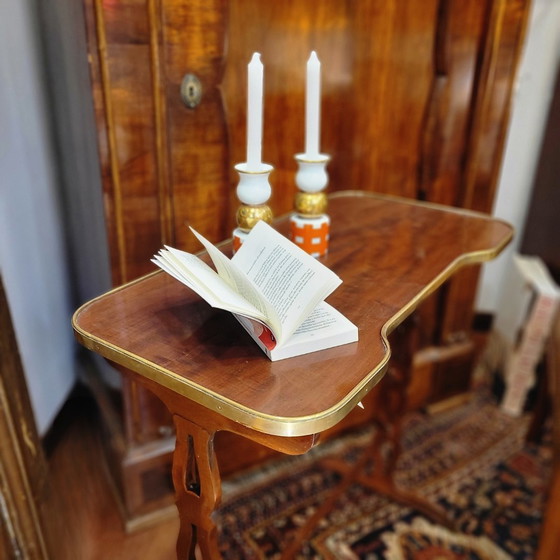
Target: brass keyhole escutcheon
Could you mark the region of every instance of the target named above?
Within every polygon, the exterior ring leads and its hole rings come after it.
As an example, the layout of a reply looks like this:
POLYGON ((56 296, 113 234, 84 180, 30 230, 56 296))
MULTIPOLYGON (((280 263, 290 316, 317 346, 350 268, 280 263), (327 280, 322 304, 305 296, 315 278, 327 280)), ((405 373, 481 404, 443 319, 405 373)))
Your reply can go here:
POLYGON ((182 100, 186 106, 192 109, 198 106, 202 97, 202 87, 199 79, 193 74, 186 74, 181 83, 180 91, 182 100))

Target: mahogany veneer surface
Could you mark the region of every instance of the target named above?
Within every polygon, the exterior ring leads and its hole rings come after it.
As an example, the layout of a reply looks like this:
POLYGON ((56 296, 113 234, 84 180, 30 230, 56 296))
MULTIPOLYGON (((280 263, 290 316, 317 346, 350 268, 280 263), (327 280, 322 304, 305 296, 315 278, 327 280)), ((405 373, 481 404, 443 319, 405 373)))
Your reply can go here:
MULTIPOLYGON (((386 335, 460 266, 493 258, 509 241, 513 232, 509 225, 480 214, 359 192, 341 192, 330 197, 329 212, 332 220, 330 252, 322 261, 342 278, 343 283, 327 300, 359 327, 359 342, 277 362, 269 361, 231 314, 212 308, 193 292, 163 272, 157 272, 119 288, 84 305, 75 313, 74 326, 78 338, 85 346, 130 369, 257 431, 286 436, 304 435, 319 432, 335 424, 381 379, 390 355, 386 335)), ((287 232, 288 218, 284 217, 273 224, 283 233, 287 232)), ((220 246, 227 255, 231 254, 231 244, 227 242, 220 246)))

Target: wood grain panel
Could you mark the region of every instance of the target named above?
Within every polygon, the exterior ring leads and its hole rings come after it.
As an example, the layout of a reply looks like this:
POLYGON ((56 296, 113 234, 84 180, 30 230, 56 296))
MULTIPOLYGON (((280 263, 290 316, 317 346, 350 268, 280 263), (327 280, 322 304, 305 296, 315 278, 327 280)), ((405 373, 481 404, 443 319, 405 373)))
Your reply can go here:
POLYGON ((168 152, 170 148, 167 130, 167 104, 165 100, 165 70, 162 59, 163 42, 161 14, 161 6, 159 0, 148 0, 152 73, 152 88, 154 107, 155 139, 155 154, 157 165, 157 178, 159 197, 161 235, 163 244, 175 244, 175 237, 173 223, 173 205, 168 152))
POLYGON ((503 149, 508 126, 514 88, 520 55, 523 45, 531 0, 497 0, 492 2, 487 25, 480 50, 481 66, 474 101, 475 108, 472 124, 472 131, 466 159, 465 184, 462 198, 458 202, 461 206, 481 211, 491 211, 494 199, 503 153, 503 149))
POLYGON ((223 71, 223 61, 226 37, 225 20, 225 2, 221 0, 202 0, 187 2, 162 1, 163 43, 168 115, 169 158, 173 196, 174 228, 177 244, 188 249, 195 246, 186 224, 190 224, 214 242, 230 236, 233 228, 236 205, 232 207, 230 203, 233 191, 228 166, 228 137, 220 87, 223 71), (202 102, 194 109, 189 109, 182 102, 179 94, 181 81, 186 73, 195 74, 202 84, 202 102))
MULTIPOLYGON (((351 171, 350 180, 353 187, 416 198, 417 186, 417 169, 420 163, 419 144, 432 75, 432 54, 435 34, 437 1, 424 2, 375 2, 355 4, 352 27, 356 30, 356 49, 353 64, 354 86, 352 101, 354 108, 352 134, 343 149, 349 156, 346 165, 351 171), (351 151, 347 149, 348 142, 354 147, 351 151)), ((339 178, 344 179, 343 169, 339 178)))
POLYGON ((154 147, 154 113, 151 68, 150 59, 151 55, 148 12, 144 0, 131 0, 109 3, 93 0, 93 27, 89 33, 94 35, 97 48, 99 75, 101 81, 102 97, 106 138, 100 145, 104 182, 104 201, 108 218, 109 239, 114 243, 113 270, 113 283, 118 284, 136 277, 148 269, 144 259, 146 250, 156 249, 160 244, 160 227, 156 163, 154 147), (154 227, 157 233, 154 237, 154 227))
POLYGON ((253 52, 260 52, 264 67, 264 88, 263 159, 275 167, 270 179, 274 190, 269 204, 277 216, 291 209, 295 192, 294 175, 296 168, 294 154, 304 152, 304 117, 306 60, 314 48, 322 61, 322 104, 324 112, 330 110, 328 119, 323 119, 321 150, 333 153, 332 130, 340 125, 341 101, 350 97, 348 73, 352 47, 348 39, 348 20, 346 3, 330 0, 323 2, 269 2, 235 0, 229 2, 228 47, 223 85, 224 99, 230 131, 230 167, 246 160, 246 141, 247 65, 253 52), (326 52, 336 53, 326 65, 326 52))
POLYGON ((186 223, 192 224, 214 241, 230 236, 236 207, 234 165, 245 160, 246 68, 252 52, 261 51, 265 69, 265 104, 263 158, 274 166, 271 205, 277 216, 293 208, 295 153, 303 151, 304 129, 305 64, 310 51, 316 49, 322 61, 322 149, 333 156, 329 168, 331 190, 356 188, 490 210, 507 114, 508 97, 522 35, 528 0, 477 1, 431 0, 426 2, 311 0, 267 2, 260 0, 203 1, 151 0, 121 0, 117 2, 86 1, 94 8, 88 12, 92 61, 108 224, 116 284, 150 270, 149 257, 164 241, 191 248, 186 223), (179 98, 179 84, 187 71, 199 76, 204 93, 200 107, 187 109, 179 98))
POLYGON ((438 11, 437 32, 433 56, 434 62, 433 66, 434 74, 430 102, 426 117, 426 125, 423 132, 423 154, 420 174, 419 197, 431 201, 452 205, 458 205, 461 198, 463 163, 466 147, 468 143, 468 133, 472 110, 472 99, 478 71, 478 51, 487 16, 487 2, 460 2, 453 0, 440 0, 438 11))
POLYGON ((232 140, 230 166, 245 159, 245 93, 246 65, 253 51, 261 52, 265 70, 265 104, 263 158, 275 167, 272 177, 274 191, 271 204, 276 214, 290 211, 295 190, 293 178, 296 168, 293 156, 304 149, 305 66, 310 50, 316 50, 322 63, 322 96, 321 149, 333 157, 328 167, 331 191, 350 187, 415 197, 419 139, 431 78, 430 70, 434 32, 435 1, 422 3, 366 1, 362 2, 318 1, 272 3, 239 0, 230 2, 227 63, 224 79, 224 94, 232 140))
MULTIPOLYGON (((461 185, 455 205, 480 211, 491 212, 503 156, 503 148, 509 120, 510 108, 530 4, 529 0, 499 0, 489 3, 488 13, 479 48, 479 67, 476 77, 475 89, 472 95, 473 114, 471 119, 468 143, 464 150, 464 172, 456 179, 461 185)), ((464 337, 470 331, 479 276, 477 267, 462 271, 451 280, 444 309, 440 319, 441 323, 442 342, 464 337)))

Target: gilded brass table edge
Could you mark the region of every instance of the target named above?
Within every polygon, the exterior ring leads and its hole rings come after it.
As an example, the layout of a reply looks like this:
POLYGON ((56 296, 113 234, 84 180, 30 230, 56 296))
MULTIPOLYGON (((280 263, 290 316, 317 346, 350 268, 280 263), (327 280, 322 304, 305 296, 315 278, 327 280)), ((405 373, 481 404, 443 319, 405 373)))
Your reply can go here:
POLYGON ((347 197, 356 197, 373 198, 381 200, 386 200, 408 205, 439 210, 469 217, 474 217, 485 220, 503 224, 513 230, 513 226, 505 220, 483 212, 466 208, 456 207, 434 202, 412 199, 397 195, 380 193, 355 189, 335 191, 328 194, 329 200, 347 197))
POLYGON ((312 415, 299 417, 282 417, 258 412, 190 381, 168 370, 87 333, 74 324, 75 337, 85 347, 122 366, 173 391, 186 398, 198 403, 223 416, 256 431, 272 435, 287 437, 305 436, 321 432, 335 424, 345 416, 373 386, 372 380, 381 380, 389 358, 388 352, 378 367, 370 373, 345 402, 344 406, 339 408, 335 405, 332 409, 312 415))
MULTIPOLYGON (((462 255, 453 261, 446 269, 382 326, 381 335, 386 352, 382 361, 376 365, 348 395, 330 408, 312 415, 297 417, 282 417, 258 412, 213 392, 168 370, 143 359, 116 346, 107 343, 81 329, 77 323, 77 318, 81 310, 94 302, 94 299, 80 307, 74 314, 72 321, 74 330, 79 341, 87 348, 134 371, 147 378, 230 419, 257 431, 273 435, 289 437, 307 435, 321 432, 331 427, 347 415, 365 395, 382 379, 391 355, 391 349, 388 339, 390 332, 417 308, 420 302, 431 294, 457 270, 465 265, 484 262, 493 258, 506 246, 510 238, 506 239, 496 247, 462 255)), ((111 291, 117 291, 123 287, 118 287, 111 291)))
POLYGON ((289 437, 302 436, 321 432, 331 427, 344 418, 371 389, 382 379, 391 355, 391 348, 387 337, 393 329, 415 310, 418 304, 434 292, 460 268, 470 264, 481 264, 496 257, 512 239, 513 229, 510 224, 479 212, 397 197, 364 191, 338 191, 328 196, 332 198, 340 198, 346 196, 359 196, 400 201, 407 204, 434 208, 503 223, 511 229, 510 234, 494 247, 461 255, 446 267, 440 274, 397 313, 387 320, 381 329, 381 337, 387 352, 383 358, 346 397, 328 409, 312 415, 297 417, 282 417, 258 412, 215 393, 164 368, 158 366, 118 347, 110 344, 82 330, 77 324, 77 317, 83 309, 109 293, 117 291, 161 272, 155 271, 138 279, 113 289, 84 304, 75 311, 72 320, 73 327, 78 339, 85 347, 166 387, 230 419, 257 431, 273 435, 289 437))

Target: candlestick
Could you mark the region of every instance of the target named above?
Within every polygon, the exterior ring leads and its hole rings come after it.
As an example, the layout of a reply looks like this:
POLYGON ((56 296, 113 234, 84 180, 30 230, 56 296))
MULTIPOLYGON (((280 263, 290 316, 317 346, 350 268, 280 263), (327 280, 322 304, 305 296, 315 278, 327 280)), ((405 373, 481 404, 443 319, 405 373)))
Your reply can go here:
POLYGON ((316 257, 324 256, 328 251, 330 235, 330 217, 326 214, 327 206, 327 197, 324 191, 328 183, 328 175, 325 167, 330 159, 328 155, 320 153, 319 148, 320 114, 320 63, 315 51, 312 51, 307 63, 306 104, 305 153, 296 155, 296 159, 298 163, 298 171, 295 178, 299 190, 296 194, 295 201, 295 212, 290 218, 290 237, 295 244, 310 254, 316 257))
POLYGON ((259 53, 254 53, 248 67, 248 85, 247 108, 247 171, 259 172, 261 168, 262 132, 263 92, 263 66, 261 62, 259 53))
POLYGON ((315 51, 312 51, 307 63, 306 100, 306 139, 305 154, 307 158, 311 160, 316 159, 319 154, 320 106, 320 62, 315 51))
POLYGON ((330 236, 330 218, 326 213, 328 201, 324 190, 328 183, 328 174, 325 167, 331 158, 325 154, 318 154, 314 160, 310 160, 306 154, 297 154, 296 158, 298 165, 298 171, 295 178, 299 190, 296 194, 295 201, 295 212, 290 218, 290 238, 298 246, 313 256, 318 257, 324 256, 328 251, 330 236))
POLYGON ((270 197, 271 193, 271 187, 269 181, 269 176, 273 169, 272 165, 261 163, 260 171, 249 171, 247 163, 236 164, 235 168, 239 175, 239 182, 236 191, 237 197, 241 203, 238 208, 236 216, 237 226, 233 232, 233 249, 235 253, 242 244, 247 235, 254 225, 260 220, 271 223, 273 215, 271 209, 266 203, 270 197))

